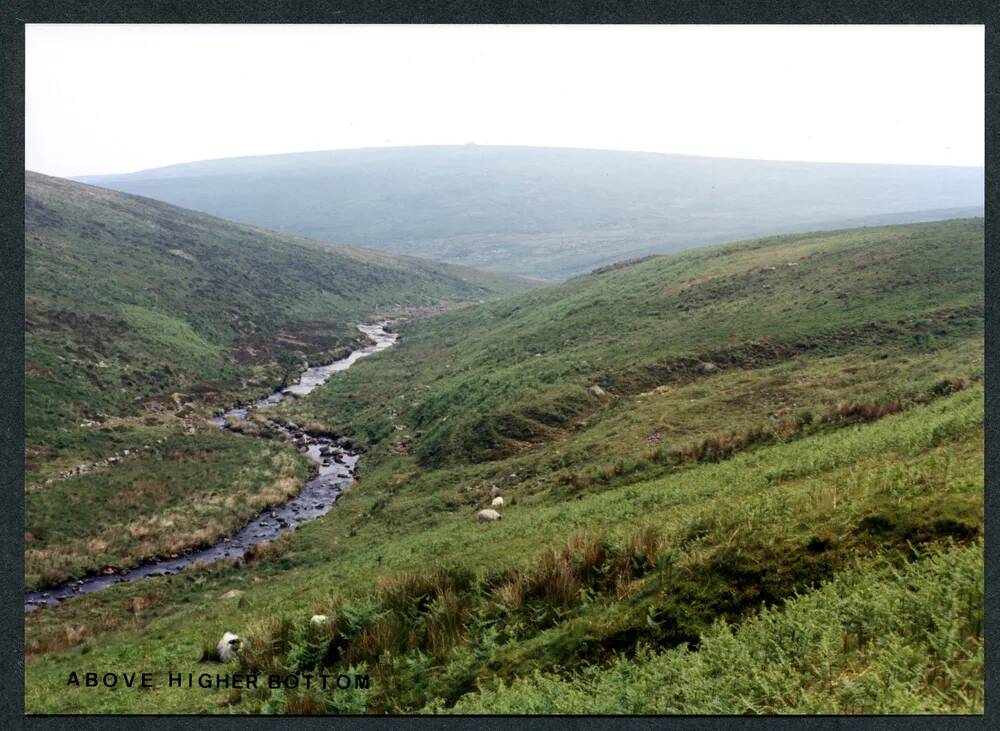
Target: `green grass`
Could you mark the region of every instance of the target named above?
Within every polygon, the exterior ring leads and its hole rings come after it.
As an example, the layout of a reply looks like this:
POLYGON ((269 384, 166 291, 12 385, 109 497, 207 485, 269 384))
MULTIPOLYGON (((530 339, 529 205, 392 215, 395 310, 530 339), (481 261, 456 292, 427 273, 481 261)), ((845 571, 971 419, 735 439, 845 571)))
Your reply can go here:
POLYGON ((696 648, 683 647, 660 653, 644 648, 634 658, 618 658, 608 666, 584 668, 565 677, 537 672, 496 688, 464 696, 451 710, 457 713, 560 714, 874 714, 923 714, 982 713, 984 700, 983 653, 984 575, 982 543, 956 549, 937 551, 902 567, 859 564, 816 591, 791 600, 779 609, 769 609, 736 628, 721 621, 700 637, 696 648))
MULTIPOLYGON (((764 239, 654 260, 408 323, 400 345, 362 361, 307 397, 273 409, 270 415, 349 435, 365 450, 358 480, 330 512, 241 565, 218 564, 74 599, 27 617, 26 705, 32 712, 419 712, 528 710, 626 712, 982 712, 981 543, 983 524, 983 318, 981 220, 764 239), (141 666, 155 672, 220 672, 202 653, 227 630, 247 638, 243 667, 281 671, 370 673, 371 691, 322 693, 157 689, 140 694, 62 690, 71 668, 141 666), (478 524, 475 511, 489 505, 494 488, 505 497, 502 522, 478 524), (760 657, 772 646, 780 677, 760 657), (323 628, 309 628, 317 611, 331 618, 323 628), (655 691, 658 676, 678 679, 655 691), (811 653, 793 652, 807 638, 811 653)), ((98 430, 88 438, 103 443, 116 435, 98 430)))
POLYGON ((408 435, 423 466, 503 458, 548 439, 607 404, 586 393, 596 383, 617 396, 631 396, 660 386, 702 378, 700 362, 709 361, 724 371, 753 369, 791 360, 801 354, 840 355, 861 349, 878 358, 932 351, 961 339, 982 337, 982 220, 962 221, 773 238, 652 259, 637 265, 417 322, 403 329, 404 340, 391 357, 364 363, 316 394, 308 405, 288 407, 358 434, 371 443, 408 435))

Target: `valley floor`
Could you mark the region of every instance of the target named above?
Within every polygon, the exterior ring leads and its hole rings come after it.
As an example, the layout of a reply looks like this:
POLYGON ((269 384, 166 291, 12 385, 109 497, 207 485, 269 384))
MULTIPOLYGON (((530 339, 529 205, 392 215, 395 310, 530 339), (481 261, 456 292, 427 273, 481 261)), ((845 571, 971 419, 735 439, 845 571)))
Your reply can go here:
POLYGON ((219 521, 276 484, 299 485, 301 465, 279 433, 268 438, 267 419, 348 437, 362 452, 357 479, 329 513, 247 556, 82 596, 26 616, 26 706, 30 713, 983 713, 983 221, 962 221, 774 237, 639 261, 549 287, 401 324, 400 345, 360 362, 306 397, 260 411, 241 427, 265 440, 218 435, 195 407, 190 434, 156 421, 87 438, 88 449, 132 437, 154 448, 100 476, 74 477, 28 493, 31 579, 89 569, 96 559, 79 556, 94 541, 127 560, 141 553, 132 515, 176 517, 179 530, 219 521), (369 685, 344 689, 175 687, 167 674, 236 673, 367 676, 369 685), (140 690, 66 686, 71 673, 151 672, 154 687, 140 690), (227 631, 243 640, 237 659, 220 663, 215 646, 227 631), (500 496, 502 521, 477 522, 477 514, 500 496), (235 461, 248 465, 233 481, 235 461))

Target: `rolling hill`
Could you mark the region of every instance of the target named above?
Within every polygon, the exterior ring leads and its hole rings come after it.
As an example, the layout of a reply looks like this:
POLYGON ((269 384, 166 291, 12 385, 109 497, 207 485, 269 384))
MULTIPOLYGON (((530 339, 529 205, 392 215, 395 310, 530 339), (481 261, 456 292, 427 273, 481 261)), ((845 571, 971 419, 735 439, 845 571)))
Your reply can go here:
POLYGON ((103 412, 120 414, 134 411, 135 402, 183 390, 220 391, 253 375, 253 366, 273 366, 275 352, 283 349, 320 359, 357 340, 353 323, 376 314, 452 302, 478 300, 530 286, 516 279, 348 247, 324 245, 184 210, 163 203, 28 172, 26 178, 26 308, 28 441, 44 432, 103 412))
POLYGON ((355 324, 373 318, 481 300, 534 286, 523 280, 379 252, 322 244, 186 211, 164 203, 28 172, 26 176, 25 255, 26 562, 29 586, 46 585, 112 565, 121 566, 200 545, 233 531, 261 508, 293 495, 309 473, 308 463, 290 446, 272 446, 221 432, 204 418, 221 407, 262 396, 305 365, 328 362, 359 346, 362 338, 355 324))
POLYGON ((346 150, 201 161, 121 175, 87 176, 80 180, 292 234, 365 246, 486 269, 557 280, 623 259, 765 234, 849 227, 865 216, 892 216, 881 223, 899 223, 983 214, 984 170, 976 168, 777 162, 616 151, 465 145, 346 150))
POLYGON ((982 320, 983 220, 968 220, 773 237, 629 263, 511 298, 417 322, 404 329, 404 342, 392 356, 361 368, 316 394, 308 407, 310 414, 342 419, 344 428, 365 429, 368 441, 412 433, 413 449, 426 466, 512 455, 585 419, 603 402, 586 391, 592 385, 623 398, 700 375, 700 368, 739 369, 776 365, 803 354, 852 352, 857 346, 977 335, 982 320), (410 429, 395 433, 384 417, 390 412, 410 429), (375 395, 361 385, 368 378, 383 385, 375 395), (392 375, 374 369, 396 367, 392 375))
POLYGON ((293 420, 311 429, 345 434, 366 447, 358 481, 329 514, 272 545, 263 560, 222 563, 78 598, 27 617, 26 705, 30 712, 523 713, 983 713, 983 220, 968 219, 771 237, 623 263, 552 286, 403 323, 401 344, 359 364, 303 399, 256 413, 255 422, 293 420), (83 658, 96 668, 141 664, 155 674, 178 672, 334 673, 370 676, 370 686, 342 691, 157 687, 149 692, 65 692, 65 677, 83 658), (237 664, 213 662, 211 649, 226 630, 247 642, 237 664), (502 521, 477 523, 477 513, 499 496, 502 521))

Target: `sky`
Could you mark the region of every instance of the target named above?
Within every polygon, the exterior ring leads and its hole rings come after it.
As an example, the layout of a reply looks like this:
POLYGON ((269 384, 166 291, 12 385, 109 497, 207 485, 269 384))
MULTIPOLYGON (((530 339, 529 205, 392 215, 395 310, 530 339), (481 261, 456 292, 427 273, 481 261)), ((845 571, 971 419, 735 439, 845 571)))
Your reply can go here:
POLYGON ((445 144, 559 146, 782 160, 982 166, 984 153, 984 32, 982 26, 433 26, 318 25, 30 25, 26 25, 26 168, 57 176, 128 172, 182 162, 248 155, 366 147, 445 144))

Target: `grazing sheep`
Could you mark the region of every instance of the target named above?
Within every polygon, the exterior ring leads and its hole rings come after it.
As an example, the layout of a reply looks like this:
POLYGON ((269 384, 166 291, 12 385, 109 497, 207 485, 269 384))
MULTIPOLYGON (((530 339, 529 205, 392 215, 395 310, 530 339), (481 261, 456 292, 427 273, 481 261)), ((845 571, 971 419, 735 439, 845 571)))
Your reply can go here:
POLYGON ((497 496, 492 500, 491 507, 494 508, 499 508, 504 506, 504 500, 502 496, 497 496))
POLYGON ((220 661, 225 662, 235 659, 241 643, 240 638, 236 635, 227 631, 217 645, 217 653, 220 661))
POLYGON ((485 509, 478 512, 478 521, 482 523, 496 521, 502 518, 501 514, 492 509, 485 509))
POLYGON ((323 624, 328 621, 328 616, 324 614, 317 614, 312 616, 310 620, 310 624, 318 626, 323 624))

